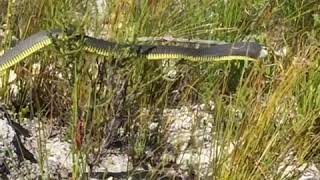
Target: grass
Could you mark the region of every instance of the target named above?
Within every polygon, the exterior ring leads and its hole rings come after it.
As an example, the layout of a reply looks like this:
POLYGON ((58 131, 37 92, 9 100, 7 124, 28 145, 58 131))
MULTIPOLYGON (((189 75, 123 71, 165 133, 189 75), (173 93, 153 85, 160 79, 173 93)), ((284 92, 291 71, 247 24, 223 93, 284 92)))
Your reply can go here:
MULTIPOLYGON (((136 42, 136 38, 146 36, 169 36, 194 39, 208 39, 232 42, 253 38, 270 48, 270 55, 260 63, 235 62, 211 63, 198 63, 180 62, 175 65, 178 75, 173 81, 164 80, 162 62, 148 62, 148 60, 117 57, 98 57, 80 52, 67 52, 74 43, 57 42, 57 48, 53 47, 40 52, 13 68, 18 77, 9 84, 7 78, 3 79, 2 99, 23 116, 39 117, 46 124, 57 126, 71 126, 68 138, 72 140, 73 180, 84 176, 85 162, 89 160, 87 155, 94 153, 94 149, 113 147, 114 142, 121 141, 129 149, 130 159, 134 165, 146 163, 146 149, 151 149, 161 155, 167 151, 165 126, 159 128, 159 134, 153 134, 148 128, 153 119, 166 108, 176 108, 213 101, 216 107, 213 111, 215 128, 213 133, 213 148, 220 152, 216 157, 212 157, 211 169, 213 173, 205 177, 215 179, 280 179, 285 168, 294 162, 297 166, 314 163, 319 166, 320 126, 320 74, 319 67, 320 7, 316 0, 280 1, 275 0, 269 1, 260 0, 242 1, 185 0, 181 1, 158 0, 148 0, 134 1, 120 0, 106 1, 106 6, 101 11, 104 15, 98 15, 98 8, 93 0, 46 0, 23 0, 19 1, 5 0, 0 3, 0 21, 7 33, 1 47, 8 49, 13 36, 22 39, 39 30, 57 28, 81 33, 89 31, 97 36, 102 35, 106 38, 120 42, 136 42), (285 47, 289 50, 286 56, 278 56, 275 52, 281 47, 285 47), (41 62, 39 73, 32 73, 32 64, 41 62), (18 88, 17 94, 12 93, 11 84, 16 84, 18 88), (231 144, 235 147, 231 153, 223 150, 231 144), (124 128, 124 135, 118 132, 119 127, 124 128), (143 115, 143 109, 149 109, 149 114, 143 115), (289 154, 294 154, 294 159, 288 160, 289 154), (82 137, 81 126, 84 126, 85 133, 82 137)), ((152 167, 160 172, 167 163, 152 167)), ((298 178, 301 173, 294 171, 290 179, 298 178)), ((199 173, 195 171, 195 178, 200 179, 199 173)), ((160 175, 151 173, 153 179, 160 175)), ((156 162, 162 159, 153 158, 156 162)))

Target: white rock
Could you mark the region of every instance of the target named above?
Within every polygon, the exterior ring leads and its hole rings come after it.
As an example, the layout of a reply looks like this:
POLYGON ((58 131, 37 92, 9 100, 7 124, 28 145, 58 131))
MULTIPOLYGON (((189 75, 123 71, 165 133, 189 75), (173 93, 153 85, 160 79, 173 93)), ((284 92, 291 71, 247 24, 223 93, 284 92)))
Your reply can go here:
POLYGON ((57 138, 53 138, 55 139, 49 139, 46 143, 46 147, 47 151, 48 161, 53 161, 48 163, 52 163, 60 165, 59 166, 64 168, 67 169, 71 169, 72 167, 72 160, 70 144, 67 142, 63 142, 59 139, 57 138))
POLYGON ((129 169, 130 165, 128 160, 129 158, 127 154, 122 154, 118 153, 120 154, 110 154, 105 157, 101 163, 102 169, 106 169, 109 172, 127 172, 129 169))
MULTIPOLYGON (((13 129, 9 124, 7 120, 8 119, 1 119, 0 120, 0 146, 1 144, 5 145, 9 145, 12 142, 15 135, 15 133, 13 129)), ((1 118, 4 116, 2 115, 0 115, 1 118)), ((0 113, 4 113, 2 112, 0 111, 0 113)))
POLYGON ((303 174, 299 179, 300 180, 320 180, 320 173, 319 169, 314 165, 316 164, 313 164, 309 165, 309 167, 307 169, 306 168, 303 174))

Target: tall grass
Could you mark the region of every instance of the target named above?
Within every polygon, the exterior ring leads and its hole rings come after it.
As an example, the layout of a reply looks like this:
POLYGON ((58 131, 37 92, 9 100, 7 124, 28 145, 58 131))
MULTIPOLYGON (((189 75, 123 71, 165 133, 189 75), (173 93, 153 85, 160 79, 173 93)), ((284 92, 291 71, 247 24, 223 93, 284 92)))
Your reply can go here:
MULTIPOLYGON (((212 160, 210 168, 214 172, 206 177, 216 179, 281 179, 285 168, 295 161, 296 167, 305 163, 319 163, 320 132, 319 127, 320 93, 319 51, 320 24, 319 16, 320 8, 316 0, 306 1, 267 1, 259 0, 251 1, 193 0, 171 1, 144 0, 136 1, 119 0, 105 1, 106 6, 98 16, 95 0, 23 0, 12 4, 11 0, 0 3, 0 12, 6 12, 6 18, 0 19, 6 26, 7 33, 4 47, 8 47, 12 35, 21 39, 34 32, 56 28, 75 33, 89 32, 97 36, 102 35, 106 38, 119 42, 136 43, 136 38, 143 36, 169 36, 194 39, 211 39, 231 42, 254 38, 269 47, 270 55, 260 63, 250 64, 246 62, 199 63, 179 62, 174 67, 179 73, 172 82, 163 78, 163 67, 161 62, 149 62, 144 59, 125 58, 121 55, 113 57, 99 57, 79 51, 68 51, 82 48, 74 42, 56 42, 55 46, 34 55, 13 68, 18 77, 13 83, 18 85, 18 94, 12 94, 6 84, 2 94, 9 94, 8 101, 17 111, 26 110, 28 115, 41 117, 48 124, 59 126, 71 125, 69 137, 72 141, 73 169, 73 180, 83 177, 90 154, 97 153, 105 154, 105 150, 112 147, 117 140, 128 147, 131 160, 134 166, 146 163, 146 149, 151 149, 161 155, 167 152, 165 126, 160 129, 155 142, 152 134, 148 129, 150 123, 164 108, 176 108, 213 101, 215 105, 213 121, 215 125, 213 145, 218 153, 212 160), (272 53, 281 47, 287 47, 289 53, 283 57, 272 53), (32 74, 32 63, 42 63, 38 74, 32 74), (294 158, 287 162, 289 154, 294 154, 294 158), (124 135, 117 130, 124 126, 124 135), (231 153, 226 148, 234 145, 231 153), (145 115, 144 109, 148 109, 149 113, 145 115), (17 14, 13 18, 9 14, 17 14)), ((163 166, 153 166, 160 172, 163 166)), ((290 178, 300 176, 299 171, 290 178)), ((159 176, 151 173, 151 178, 159 176)), ((74 35, 66 33, 66 37, 74 35)), ((161 160, 154 157, 155 162, 161 160)), ((198 180, 200 175, 196 173, 198 180)))

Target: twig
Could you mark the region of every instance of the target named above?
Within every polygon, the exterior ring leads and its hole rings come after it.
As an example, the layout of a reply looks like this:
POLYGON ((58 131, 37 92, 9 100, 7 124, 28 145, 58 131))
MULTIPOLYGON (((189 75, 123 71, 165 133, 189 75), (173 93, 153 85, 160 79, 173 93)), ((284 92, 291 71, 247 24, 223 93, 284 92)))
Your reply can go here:
POLYGON ((169 37, 170 36, 166 37, 139 37, 136 39, 140 42, 166 42, 183 43, 195 44, 206 45, 211 45, 224 44, 227 42, 212 40, 207 40, 195 39, 177 38, 169 37))

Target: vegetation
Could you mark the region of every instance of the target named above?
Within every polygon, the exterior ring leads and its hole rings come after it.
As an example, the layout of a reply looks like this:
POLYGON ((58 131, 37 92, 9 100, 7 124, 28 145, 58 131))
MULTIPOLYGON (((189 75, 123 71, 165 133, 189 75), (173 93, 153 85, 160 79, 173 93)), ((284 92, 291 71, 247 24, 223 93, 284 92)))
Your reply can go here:
MULTIPOLYGON (((148 174, 155 179, 170 163, 166 162, 158 163, 168 150, 166 128, 167 122, 162 122, 156 133, 147 128, 165 109, 213 103, 215 108, 209 112, 213 114, 214 133, 213 148, 220 152, 212 160, 210 168, 213 173, 205 175, 205 178, 224 179, 281 179, 285 167, 294 163, 296 168, 305 164, 320 164, 320 39, 320 5, 318 0, 303 1, 277 0, 232 1, 220 0, 138 0, 105 0, 105 6, 98 6, 95 0, 2 0, 0 4, 0 22, 4 35, 1 44, 3 49, 8 49, 15 41, 13 37, 21 39, 41 30, 60 29, 77 34, 88 33, 118 42, 137 43, 137 37, 168 37, 215 40, 233 42, 248 39, 255 39, 269 48, 269 56, 257 63, 233 61, 212 63, 177 62, 174 67, 177 75, 172 79, 163 78, 165 74, 163 62, 149 61, 142 59, 115 57, 100 57, 80 51, 81 45, 73 42, 56 42, 56 45, 32 56, 12 69, 18 75, 14 81, 9 80, 9 71, 2 75, 2 99, 23 117, 36 117, 47 126, 68 127, 71 133, 65 138, 72 139, 73 171, 72 175, 75 180, 84 175, 85 165, 89 160, 88 154, 103 154, 103 150, 114 147, 116 142, 120 142, 127 152, 134 167, 143 164, 151 164, 155 170, 148 174), (153 151, 158 156, 147 158, 146 149, 153 151), (234 147, 232 151, 224 150, 232 144, 234 147), (120 127, 124 129, 123 133, 119 132, 120 127), (288 161, 289 154, 294 157, 288 161)), ((301 171, 293 171, 289 179, 301 176, 301 171)), ((41 163, 45 162, 45 153, 40 145, 39 151, 43 154, 41 163)), ((200 178, 200 174, 194 170, 194 178, 200 178)), ((39 137, 39 144, 43 144, 44 138, 39 137)), ((193 128, 197 129, 196 122, 193 128)))

